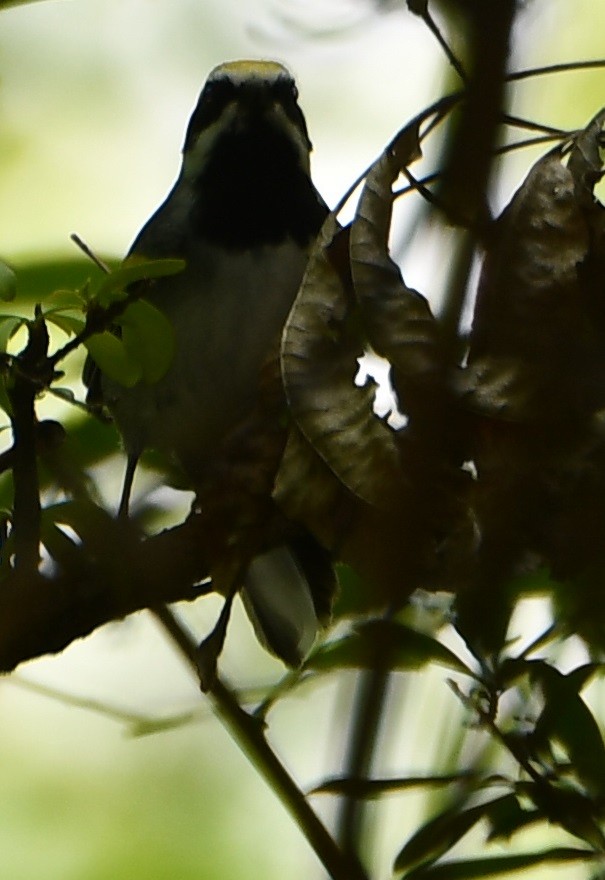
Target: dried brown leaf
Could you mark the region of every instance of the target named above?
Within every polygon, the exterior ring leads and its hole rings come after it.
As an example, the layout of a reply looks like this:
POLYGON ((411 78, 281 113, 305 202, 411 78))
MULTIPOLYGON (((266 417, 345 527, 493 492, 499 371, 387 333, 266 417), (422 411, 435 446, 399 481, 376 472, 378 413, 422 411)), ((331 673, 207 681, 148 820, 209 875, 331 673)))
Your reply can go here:
MULTIPOLYGON (((357 358, 364 353, 350 287, 346 257, 348 230, 340 228, 333 214, 325 223, 310 259, 299 293, 287 321, 282 338, 281 363, 284 387, 290 410, 300 430, 328 467, 349 491, 370 504, 387 508, 401 480, 398 449, 392 432, 373 412, 373 387, 356 387, 354 380, 358 367, 357 358)), ((298 475, 294 471, 290 478, 297 481, 298 475)))
POLYGON ((406 286, 399 268, 388 253, 394 195, 392 186, 402 169, 420 157, 419 123, 415 122, 405 129, 375 163, 368 173, 351 229, 350 240, 351 273, 356 296, 360 305, 364 330, 372 348, 391 363, 393 370, 393 382, 403 408, 410 414, 427 400, 422 389, 440 373, 441 362, 437 324, 426 300, 420 293, 406 286))
POLYGON ((388 605, 399 607, 417 586, 430 587, 439 578, 443 536, 443 521, 459 512, 444 511, 438 500, 439 513, 434 508, 435 493, 432 486, 426 484, 420 496, 418 486, 403 490, 398 497, 396 506, 388 510, 368 503, 349 492, 299 431, 292 428, 276 482, 275 497, 278 505, 290 519, 305 525, 332 554, 334 558, 351 565, 364 584, 364 594, 356 601, 356 611, 360 613, 388 605))
POLYGON ((555 150, 538 161, 497 222, 492 245, 487 250, 478 289, 467 369, 462 385, 470 405, 484 414, 520 421, 569 417, 571 411, 586 406, 582 392, 581 377, 594 361, 596 338, 590 319, 584 309, 577 267, 586 259, 589 248, 589 233, 586 219, 577 198, 573 174, 562 164, 560 150, 555 150))
POLYGON ((589 208, 593 206, 594 201, 593 188, 603 175, 602 163, 600 155, 600 141, 605 120, 605 109, 601 109, 575 140, 569 158, 567 166, 575 182, 578 201, 585 207, 589 208))
POLYGON ((602 614, 600 601, 595 601, 604 560, 601 524, 603 520, 604 447, 599 415, 605 405, 605 211, 591 191, 601 172, 599 144, 605 114, 599 113, 574 140, 566 167, 563 147, 555 149, 538 161, 496 224, 480 277, 468 362, 462 385, 468 403, 475 412, 472 456, 479 474, 472 500, 480 537, 475 576, 458 603, 458 624, 475 645, 497 651, 504 641, 509 614, 516 600, 513 575, 529 566, 545 566, 556 580, 574 581, 574 589, 560 592, 558 621, 572 621, 576 631, 586 631, 582 618, 593 621, 602 614))

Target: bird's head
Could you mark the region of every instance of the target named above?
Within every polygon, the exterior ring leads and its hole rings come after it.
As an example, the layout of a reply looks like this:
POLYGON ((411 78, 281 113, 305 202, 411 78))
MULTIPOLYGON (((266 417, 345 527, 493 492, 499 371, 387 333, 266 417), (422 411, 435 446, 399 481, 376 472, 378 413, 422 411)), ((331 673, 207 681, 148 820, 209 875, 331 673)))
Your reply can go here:
POLYGON ((297 89, 291 74, 281 64, 271 61, 235 61, 221 64, 210 73, 188 125, 183 151, 182 180, 191 196, 191 223, 197 235, 227 247, 249 248, 258 245, 281 242, 290 237, 305 247, 319 230, 327 210, 312 184, 310 176, 310 141, 305 120, 297 100, 297 89))
POLYGON ((297 102, 298 92, 293 77, 283 65, 272 61, 246 61, 225 62, 215 68, 208 77, 188 126, 184 146, 185 167, 193 174, 205 165, 207 159, 218 147, 240 142, 250 147, 257 143, 272 142, 274 148, 280 145, 292 153, 292 157, 308 174, 311 145, 304 116, 297 102))

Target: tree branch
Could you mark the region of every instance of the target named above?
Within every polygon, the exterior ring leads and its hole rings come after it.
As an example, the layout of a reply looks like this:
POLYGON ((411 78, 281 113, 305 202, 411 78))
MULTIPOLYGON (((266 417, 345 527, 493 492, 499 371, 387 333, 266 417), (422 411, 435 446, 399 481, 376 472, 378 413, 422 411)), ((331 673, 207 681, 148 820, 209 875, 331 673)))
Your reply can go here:
POLYGON ((195 517, 191 517, 186 523, 142 541, 129 524, 119 523, 119 536, 107 553, 90 564, 83 560, 81 564, 55 576, 47 576, 33 572, 12 571, 0 585, 0 672, 10 672, 22 662, 45 654, 60 652, 73 641, 87 635, 105 623, 122 618, 138 610, 180 600, 193 600, 206 592, 203 587, 193 586, 208 574, 203 532, 195 517))
POLYGON ((28 324, 29 338, 24 351, 15 361, 14 381, 8 390, 12 411, 11 418, 13 437, 13 465, 14 503, 13 524, 15 551, 15 567, 22 572, 36 573, 39 561, 40 527, 41 517, 37 460, 37 434, 35 400, 38 389, 38 380, 53 374, 46 365, 48 334, 44 321, 36 313, 36 319, 28 324))

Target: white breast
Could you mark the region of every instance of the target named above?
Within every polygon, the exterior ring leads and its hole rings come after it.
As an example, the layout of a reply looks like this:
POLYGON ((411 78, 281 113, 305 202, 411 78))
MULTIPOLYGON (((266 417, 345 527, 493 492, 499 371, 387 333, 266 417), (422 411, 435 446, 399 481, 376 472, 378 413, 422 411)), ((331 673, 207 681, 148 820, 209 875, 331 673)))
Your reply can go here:
POLYGON ((140 383, 131 390, 106 382, 105 389, 128 452, 135 453, 151 447, 174 453, 193 479, 218 454, 225 432, 253 406, 258 386, 259 371, 284 323, 301 281, 307 255, 291 241, 277 246, 267 246, 254 252, 221 251, 207 245, 190 259, 184 273, 159 282, 152 301, 171 318, 175 333, 175 356, 167 374, 155 385, 140 383))

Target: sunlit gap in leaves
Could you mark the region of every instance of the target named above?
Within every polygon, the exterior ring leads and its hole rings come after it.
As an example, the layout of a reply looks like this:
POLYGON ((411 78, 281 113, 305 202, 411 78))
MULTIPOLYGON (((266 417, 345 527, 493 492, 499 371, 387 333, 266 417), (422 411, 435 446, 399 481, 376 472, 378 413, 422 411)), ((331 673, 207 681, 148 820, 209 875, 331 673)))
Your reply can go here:
POLYGON ((135 514, 137 510, 137 503, 146 521, 147 526, 151 524, 159 528, 169 528, 183 521, 190 511, 195 495, 192 491, 187 490, 157 483, 157 479, 152 477, 148 483, 146 488, 135 502, 135 514))
POLYGON ((374 400, 374 411, 377 416, 382 419, 394 430, 401 430, 408 424, 408 416, 399 409, 399 403, 390 379, 391 366, 388 361, 372 352, 368 352, 358 359, 359 368, 354 380, 357 386, 362 387, 369 381, 373 381, 377 385, 374 400))
MULTIPOLYGON (((45 576, 50 578, 58 576, 61 568, 60 564, 54 557, 51 549, 46 546, 46 542, 51 543, 47 528, 45 536, 48 541, 41 541, 39 548, 40 552, 40 572, 45 576)), ((55 534, 52 545, 56 550, 57 541, 64 545, 69 542, 76 547, 81 547, 83 543, 81 538, 75 530, 70 525, 63 523, 54 523, 48 527, 54 530, 55 534)))

